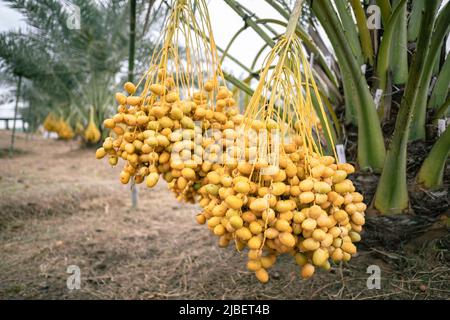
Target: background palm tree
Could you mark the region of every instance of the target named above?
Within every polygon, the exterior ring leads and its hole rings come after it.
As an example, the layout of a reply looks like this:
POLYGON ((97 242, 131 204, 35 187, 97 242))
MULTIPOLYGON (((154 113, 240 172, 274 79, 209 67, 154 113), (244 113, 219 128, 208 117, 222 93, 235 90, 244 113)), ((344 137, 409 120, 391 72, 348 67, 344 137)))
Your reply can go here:
POLYGON ((19 101, 21 94, 22 84, 23 78, 30 78, 36 76, 39 65, 33 63, 37 61, 29 61, 28 54, 28 47, 26 41, 18 33, 16 38, 13 39, 4 35, 0 34, 0 56, 3 58, 0 61, 0 71, 6 75, 3 79, 5 81, 16 84, 13 128, 11 138, 11 142, 8 155, 13 156, 15 134, 16 130, 16 123, 19 101))
MULTIPOLYGON (((123 27, 129 23, 129 8, 128 1, 122 0, 100 1, 88 1, 76 0, 71 2, 70 6, 77 6, 80 11, 80 30, 74 30, 67 22, 72 13, 67 3, 53 0, 38 1, 26 0, 7 0, 10 6, 20 11, 31 28, 25 32, 9 32, 0 35, 0 57, 4 72, 16 72, 20 56, 14 53, 20 44, 24 54, 21 66, 24 71, 17 71, 22 73, 27 72, 23 76, 31 81, 32 87, 27 90, 26 100, 34 111, 22 110, 24 117, 31 123, 41 123, 46 114, 52 111, 65 118, 71 115, 70 120, 74 126, 76 120, 86 124, 91 106, 95 109, 95 121, 101 130, 100 124, 112 111, 114 103, 112 97, 117 85, 126 79, 127 75, 123 68, 129 56, 129 46, 130 40, 128 29, 123 27)), ((160 11, 155 15, 154 1, 138 1, 135 6, 138 21, 136 33, 136 41, 143 43, 132 57, 132 64, 136 60, 142 61, 137 64, 137 70, 141 71, 153 47, 151 34, 147 32, 153 26, 157 27, 164 15, 166 9, 163 7, 155 8, 160 11)))

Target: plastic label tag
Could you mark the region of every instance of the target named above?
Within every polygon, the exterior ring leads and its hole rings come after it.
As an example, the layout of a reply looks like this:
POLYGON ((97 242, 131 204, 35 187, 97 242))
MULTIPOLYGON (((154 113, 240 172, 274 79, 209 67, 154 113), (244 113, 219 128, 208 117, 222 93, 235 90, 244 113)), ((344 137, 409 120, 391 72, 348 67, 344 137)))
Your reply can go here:
POLYGON ((368 65, 364 64, 361 66, 361 70, 364 75, 366 74, 367 66, 368 65))
POLYGON ((336 150, 338 158, 338 162, 341 163, 346 163, 346 161, 345 148, 343 144, 340 144, 336 145, 336 150))
POLYGON ((383 91, 382 89, 377 89, 375 93, 374 100, 374 104, 375 102, 376 109, 378 109, 380 104, 383 91))
POLYGON ((447 123, 446 119, 439 119, 438 122, 438 136, 441 136, 444 132, 446 129, 446 121, 447 123))

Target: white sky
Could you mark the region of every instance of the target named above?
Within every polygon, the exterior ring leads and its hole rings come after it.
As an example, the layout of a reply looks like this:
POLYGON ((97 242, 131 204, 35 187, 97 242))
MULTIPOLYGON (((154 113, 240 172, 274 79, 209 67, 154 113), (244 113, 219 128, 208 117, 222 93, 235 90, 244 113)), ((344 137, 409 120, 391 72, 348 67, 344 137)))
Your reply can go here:
MULTIPOLYGON (((222 0, 207 0, 211 17, 211 21, 217 45, 223 49, 225 48, 231 38, 244 24, 243 20, 222 0)), ((256 54, 265 42, 249 27, 237 39, 231 47, 230 54, 241 61, 245 66, 250 66, 256 54)), ((8 8, 4 1, 0 0, 0 32, 14 29, 23 28, 26 26, 21 15, 16 11, 8 8)), ((241 2, 244 5, 254 11, 257 16, 261 18, 272 18, 284 20, 281 15, 263 0, 246 0, 241 2)), ((225 70, 230 71, 237 76, 243 75, 244 73, 241 68, 226 58, 223 66, 225 70)), ((272 25, 274 29, 281 31, 280 26, 272 25)), ((447 48, 450 48, 450 37, 447 43, 447 48)), ((444 3, 448 2, 450 0, 445 0, 444 3)))
MULTIPOLYGON (((244 25, 243 21, 223 0, 209 0, 208 4, 210 12, 211 20, 216 42, 218 46, 224 49, 235 32, 244 25)), ((230 53, 244 64, 249 66, 257 52, 264 44, 263 40, 249 27, 235 42, 231 48, 230 53)), ((0 32, 26 27, 26 25, 23 21, 23 17, 16 11, 8 7, 4 1, 0 0, 0 32)), ((243 4, 255 12, 259 17, 264 18, 270 17, 283 20, 279 14, 263 0, 244 0, 243 4)), ((231 71, 238 76, 241 70, 233 62, 225 61, 224 68, 231 71)), ((282 30, 278 27, 274 26, 275 29, 282 30)))
MULTIPOLYGON (((241 17, 236 14, 224 1, 212 0, 208 1, 212 27, 217 45, 223 49, 225 49, 230 40, 237 31, 244 26, 244 22, 241 17)), ((249 26, 234 42, 229 52, 233 56, 245 65, 250 66, 257 53, 265 43, 255 31, 249 26)), ((271 18, 284 20, 280 14, 263 0, 247 0, 242 2, 246 7, 251 9, 260 18, 271 18)), ((225 59, 223 67, 227 70, 232 69, 237 76, 242 70, 229 60, 225 59)), ((278 26, 272 25, 273 28, 280 32, 283 29, 278 26)), ((262 58, 265 58, 263 53, 262 58)))
POLYGON ((11 29, 15 29, 19 27, 24 27, 25 25, 21 19, 22 18, 20 14, 16 11, 9 8, 5 3, 5 2, 0 0, 0 32, 6 31, 11 29))

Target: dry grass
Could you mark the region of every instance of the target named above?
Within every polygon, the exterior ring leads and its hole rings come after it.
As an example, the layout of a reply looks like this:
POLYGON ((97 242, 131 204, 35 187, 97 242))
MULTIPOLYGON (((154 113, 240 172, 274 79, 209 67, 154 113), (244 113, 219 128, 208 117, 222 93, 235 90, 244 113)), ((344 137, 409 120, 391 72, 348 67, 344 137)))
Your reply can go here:
MULTIPOLYGON (((334 267, 330 273, 321 272, 308 281, 300 280, 297 269, 290 257, 283 257, 271 272, 271 282, 266 285, 259 284, 251 273, 245 270, 245 253, 237 254, 232 247, 219 249, 215 239, 203 226, 195 225, 194 218, 199 209, 196 205, 182 205, 176 202, 162 182, 153 190, 139 188, 139 210, 130 211, 129 190, 118 183, 118 170, 96 161, 91 150, 78 150, 76 144, 45 140, 36 137, 28 141, 22 136, 18 137, 18 148, 23 152, 12 159, 0 158, 0 298, 103 299, 378 299, 417 299, 450 298, 449 238, 448 233, 421 243, 422 247, 414 245, 392 253, 378 247, 363 251, 348 264, 334 267), (367 290, 367 267, 373 264, 380 265, 382 272, 382 288, 378 290, 367 290), (66 286, 67 266, 77 264, 81 270, 81 290, 69 291, 66 286)), ((7 133, 0 132, 0 147, 7 147, 7 133)))

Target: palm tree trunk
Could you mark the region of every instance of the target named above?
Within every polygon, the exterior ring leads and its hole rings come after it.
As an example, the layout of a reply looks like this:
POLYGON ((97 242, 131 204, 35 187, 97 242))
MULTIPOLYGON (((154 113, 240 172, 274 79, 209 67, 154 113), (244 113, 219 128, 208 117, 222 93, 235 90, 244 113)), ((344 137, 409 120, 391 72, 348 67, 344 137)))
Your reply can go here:
POLYGON ((411 67, 408 81, 398 114, 393 135, 387 154, 385 163, 375 196, 374 205, 382 214, 399 214, 403 212, 407 209, 409 204, 406 172, 407 146, 409 135, 409 131, 412 119, 415 104, 417 103, 421 80, 424 75, 424 63, 429 52, 431 40, 429 36, 433 31, 435 16, 440 4, 440 0, 431 0, 426 2, 425 7, 425 12, 423 17, 424 25, 420 33, 418 43, 418 49, 413 59, 411 67))
POLYGON ((425 187, 430 189, 442 187, 443 181, 444 171, 450 148, 450 125, 437 141, 431 150, 429 154, 423 163, 417 177, 417 182, 425 187))
POLYGON ((441 106, 445 103, 449 91, 450 85, 450 56, 448 56, 443 65, 432 92, 428 105, 429 108, 437 108, 441 106))
MULTIPOLYGON (((358 160, 359 166, 363 169, 371 168, 378 171, 382 169, 386 153, 382 132, 374 102, 368 87, 367 82, 358 65, 348 44, 343 31, 342 26, 331 2, 325 1, 311 1, 311 8, 324 28, 336 53, 339 62, 344 70, 343 77, 343 82, 347 81, 350 92, 355 93, 350 96, 355 105, 358 124, 358 160)), ((347 95, 345 98, 350 99, 347 95)))
POLYGON ((27 120, 28 118, 28 127, 26 131, 26 138, 27 142, 29 140, 32 129, 32 104, 33 103, 29 102, 28 110, 27 114, 28 112, 27 120))
MULTIPOLYGON (((396 85, 401 85, 405 84, 408 78, 408 63, 407 40, 407 5, 402 5, 400 16, 395 26, 394 35, 394 42, 391 48, 391 64, 393 79, 393 83, 396 85)), ((395 0, 393 3, 395 8, 400 2, 400 0, 395 0)))
POLYGON ((425 128, 427 115, 427 102, 430 85, 434 70, 434 66, 439 65, 439 61, 440 49, 445 39, 446 34, 450 31, 450 5, 448 2, 440 12, 436 20, 434 29, 431 36, 429 53, 424 63, 424 74, 418 87, 418 100, 414 105, 413 117, 410 130, 410 140, 426 139, 426 132, 425 128))
POLYGON ((19 75, 17 86, 16 95, 15 107, 14 112, 13 127, 12 131, 11 142, 9 150, 9 156, 11 157, 13 156, 15 139, 16 125, 16 120, 18 111, 18 107, 20 95, 22 81, 22 77, 23 76, 19 75))

